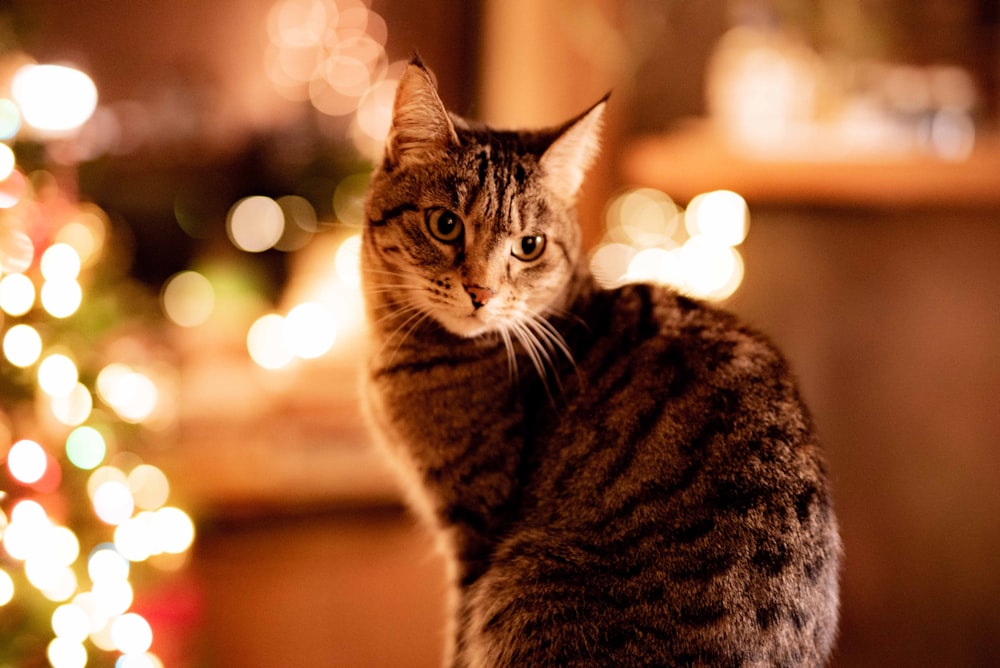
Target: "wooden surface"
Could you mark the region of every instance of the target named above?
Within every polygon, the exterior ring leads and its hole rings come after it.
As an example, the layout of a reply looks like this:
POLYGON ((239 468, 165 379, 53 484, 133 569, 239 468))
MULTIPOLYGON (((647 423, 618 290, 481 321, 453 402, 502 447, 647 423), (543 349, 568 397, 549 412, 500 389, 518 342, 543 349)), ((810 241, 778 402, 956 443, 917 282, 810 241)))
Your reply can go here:
POLYGON ((706 122, 698 121, 673 132, 642 137, 631 142, 623 152, 621 175, 628 184, 657 187, 683 203, 702 192, 718 189, 731 189, 743 195, 751 204, 783 204, 794 203, 826 205, 904 207, 920 206, 963 207, 984 207, 1000 205, 1000 137, 980 136, 970 159, 958 163, 924 155, 906 157, 869 155, 832 160, 755 159, 734 149, 706 122))

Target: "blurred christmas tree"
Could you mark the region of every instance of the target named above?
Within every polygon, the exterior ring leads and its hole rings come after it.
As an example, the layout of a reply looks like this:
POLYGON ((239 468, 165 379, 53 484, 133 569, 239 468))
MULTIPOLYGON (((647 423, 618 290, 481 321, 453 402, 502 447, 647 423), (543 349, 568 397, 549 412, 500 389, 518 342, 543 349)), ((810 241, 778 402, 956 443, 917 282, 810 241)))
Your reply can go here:
POLYGON ((170 349, 158 338, 160 313, 156 297, 127 277, 128 253, 120 231, 99 207, 78 201, 73 155, 74 135, 96 109, 97 91, 87 75, 69 67, 37 65, 15 52, 0 59, 0 108, 0 496, 0 666, 78 668, 88 665, 134 668, 164 665, 150 649, 158 649, 157 630, 144 610, 143 590, 183 565, 194 536, 194 524, 185 512, 170 504, 170 484, 162 470, 143 461, 141 455, 165 439, 172 422, 170 349))

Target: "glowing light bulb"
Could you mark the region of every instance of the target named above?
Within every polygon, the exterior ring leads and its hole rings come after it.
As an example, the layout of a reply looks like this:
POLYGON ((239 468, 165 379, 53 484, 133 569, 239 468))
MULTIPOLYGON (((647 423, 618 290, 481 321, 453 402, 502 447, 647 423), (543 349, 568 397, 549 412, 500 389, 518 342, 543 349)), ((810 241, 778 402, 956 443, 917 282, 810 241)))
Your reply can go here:
POLYGON ((65 134, 82 126, 95 111, 98 98, 96 86, 86 74, 73 68, 56 65, 27 65, 18 70, 11 83, 13 96, 28 124, 38 130, 49 134, 65 134))
POLYGON ((215 291, 210 281, 200 273, 193 271, 185 271, 174 275, 166 282, 161 297, 162 306, 167 316, 175 323, 183 327, 195 327, 207 321, 213 312, 215 304, 215 291))
POLYGON ((6 275, 0 282, 0 309, 12 316, 20 316, 25 314, 34 306, 36 295, 35 287, 30 278, 20 273, 6 275))
POLYGON ((118 650, 127 655, 136 655, 145 653, 151 646, 153 638, 152 630, 147 620, 139 614, 133 613, 127 613, 120 616, 113 621, 111 627, 111 638, 118 650))
POLYGON ((135 467, 128 475, 127 483, 135 501, 136 506, 144 510, 155 510, 161 507, 166 502, 169 495, 169 483, 167 477, 159 468, 146 464, 135 467))
POLYGON ((43 252, 40 262, 40 269, 43 276, 47 281, 75 280, 79 274, 81 267, 81 258, 73 247, 65 243, 55 243, 43 252))
POLYGON ((361 282, 360 268, 361 248, 361 235, 352 235, 342 241, 335 255, 334 263, 337 276, 344 284, 350 287, 359 287, 361 282))
POLYGON ((6 144, 0 144, 0 181, 7 179, 13 173, 16 163, 16 158, 12 149, 6 144))
POLYGON ((242 199, 231 208, 227 220, 227 231, 232 242, 236 247, 247 252, 262 252, 274 246, 281 238, 285 225, 284 214, 279 204, 271 198, 262 196, 253 196, 242 199))
POLYGON ((193 521, 183 510, 175 507, 165 507, 155 512, 155 524, 162 551, 169 554, 181 554, 191 547, 195 536, 195 529, 193 521))
POLYGON ((97 389, 100 396, 123 420, 133 423, 140 423, 147 419, 155 409, 159 398, 159 392, 154 382, 147 376, 132 369, 126 365, 115 363, 103 368, 97 377, 97 389))
POLYGON ((66 396, 74 390, 78 381, 78 371, 74 362, 68 357, 62 354, 57 353, 48 356, 40 364, 38 368, 38 382, 42 391, 52 397, 66 396))
POLYGON ((21 126, 21 113, 16 104, 11 99, 2 98, 0 101, 0 140, 7 140, 13 138, 17 133, 21 126))
POLYGON ((46 655, 52 668, 85 668, 88 658, 87 651, 82 643, 59 637, 55 637, 47 647, 46 655))
POLYGON ((132 605, 134 598, 133 588, 127 580, 106 579, 93 583, 91 591, 96 612, 108 620, 126 612, 132 605))
POLYGON ((15 587, 12 577, 4 570, 0 568, 0 608, 6 605, 13 599, 15 592, 15 587))
POLYGON ((47 466, 47 457, 44 449, 37 442, 25 439, 17 442, 10 449, 7 455, 7 466, 11 476, 21 483, 30 484, 37 482, 44 476, 47 466))
POLYGON ((99 466, 106 456, 107 448, 105 440, 101 433, 91 426, 82 426, 75 429, 68 435, 65 446, 67 457, 72 464, 78 468, 85 470, 90 470, 99 466))
POLYGON ((134 500, 126 484, 116 481, 108 481, 101 484, 95 491, 92 499, 96 516, 109 525, 118 525, 130 518, 135 508, 134 500))
POLYGON ((61 279, 55 280, 48 280, 42 285, 41 294, 41 302, 44 309, 55 318, 67 318, 78 310, 82 302, 82 288, 75 279, 61 279))
POLYGON ((127 580, 130 572, 130 562, 111 544, 102 544, 95 548, 91 553, 88 559, 88 573, 92 582, 111 580, 127 580))
POLYGON ((294 357, 294 352, 288 348, 285 342, 284 331, 284 318, 277 314, 268 314, 255 321, 248 331, 247 340, 248 352, 255 363, 266 369, 275 370, 288 365, 294 357))
POLYGON ((283 338, 287 347, 298 357, 305 359, 318 358, 331 349, 336 337, 336 326, 332 312, 323 305, 313 302, 306 302, 295 307, 288 313, 283 322, 283 338))
POLYGON ((82 607, 69 603, 58 606, 53 613, 51 620, 53 631, 56 636, 73 642, 82 643, 90 633, 90 622, 88 614, 82 607))
POLYGON ((736 246, 743 242, 748 230, 748 207, 743 197, 732 191, 721 190, 698 195, 691 201, 685 214, 685 224, 691 236, 706 236, 719 245, 736 246))
POLYGON ((52 397, 51 402, 51 409, 55 418, 64 425, 72 427, 78 426, 87 420, 92 412, 93 404, 93 399, 88 387, 78 382, 68 395, 52 397))
POLYGON ((3 338, 3 347, 4 355, 11 364, 23 368, 34 364, 40 357, 42 350, 42 340, 37 331, 29 325, 19 324, 10 328, 3 338))

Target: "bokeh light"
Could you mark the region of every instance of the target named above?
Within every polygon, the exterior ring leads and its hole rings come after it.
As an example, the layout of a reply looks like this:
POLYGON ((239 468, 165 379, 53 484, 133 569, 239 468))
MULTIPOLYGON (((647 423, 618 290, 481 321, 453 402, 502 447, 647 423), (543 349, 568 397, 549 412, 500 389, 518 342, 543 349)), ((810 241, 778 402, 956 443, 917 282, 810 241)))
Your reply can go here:
POLYGON ((33 440, 23 439, 13 444, 7 454, 7 467, 10 474, 15 480, 25 484, 31 484, 37 482, 44 476, 48 461, 46 453, 43 447, 33 440))
POLYGON ((748 232, 749 214, 745 200, 737 193, 725 190, 701 194, 693 198, 686 211, 682 211, 668 196, 650 188, 627 190, 611 200, 606 212, 607 230, 604 240, 590 254, 590 267, 596 281, 604 287, 614 287, 626 282, 650 282, 670 285, 690 296, 716 301, 727 299, 737 290, 744 277, 745 269, 742 257, 735 247, 743 242, 748 232))
POLYGON ((73 68, 59 65, 25 65, 15 74, 11 84, 12 94, 20 109, 26 123, 37 130, 54 134, 62 134, 76 129, 83 125, 95 111, 98 98, 96 87, 91 79, 84 73, 73 68))
POLYGON ((90 631, 90 622, 88 614, 83 608, 72 603, 68 603, 59 606, 54 610, 51 618, 52 628, 56 636, 74 642, 81 643, 85 641, 90 631))
MULTIPOLYGON (((29 186, 28 180, 21 171, 15 168, 9 174, 6 178, 0 181, 0 209, 8 209, 12 208, 21 202, 28 190, 29 186)), ((19 270, 24 270, 25 267, 19 270)))
POLYGON ((285 226, 284 215, 279 204, 273 198, 262 196, 251 196, 238 201, 230 210, 227 220, 227 231, 233 244, 243 251, 256 253, 270 249, 281 239, 285 226))
POLYGON ((127 485, 119 481, 109 480, 98 486, 93 495, 93 503, 96 516, 109 525, 119 525, 131 517, 135 509, 134 500, 127 485))
POLYGON ((606 217, 609 235, 615 241, 626 243, 645 248, 667 244, 678 226, 679 208, 665 193, 651 188, 638 188, 626 192, 613 199, 609 205, 606 217))
POLYGON ((287 252, 301 249, 312 239, 318 228, 317 213, 311 203, 303 197, 295 195, 280 197, 277 202, 282 211, 284 219, 284 226, 282 236, 274 246, 275 249, 287 252))
POLYGON ((143 464, 133 469, 128 475, 127 484, 137 507, 144 510, 155 510, 161 507, 167 501, 170 489, 169 482, 163 471, 153 465, 143 464))
POLYGON ((0 143, 0 180, 4 180, 10 176, 14 169, 16 164, 16 157, 12 149, 6 144, 0 143))
POLYGON ((253 361, 263 368, 273 370, 287 366, 294 358, 294 352, 286 345, 285 334, 284 318, 278 314, 271 313, 258 318, 251 326, 247 335, 247 345, 248 351, 253 361))
POLYGON ((0 607, 7 605, 13 598, 16 590, 13 580, 8 572, 0 567, 0 607))
POLYGON ((129 561, 111 543, 103 543, 94 548, 89 555, 87 563, 88 574, 92 582, 100 582, 110 580, 127 581, 131 566, 129 561))
POLYGON ((59 637, 55 637, 48 645, 46 655, 52 668, 83 668, 87 665, 88 657, 87 651, 82 643, 59 637))
POLYGON ((127 580, 111 579, 105 579, 94 582, 91 589, 95 612, 106 619, 111 619, 126 612, 131 606, 134 600, 134 591, 131 585, 127 580))
MULTIPOLYGON (((20 273, 25 271, 31 266, 34 256, 34 245, 30 237, 22 230, 11 227, 0 231, 0 267, 7 273, 20 273)), ((6 197, 3 185, 9 180, 0 182, 0 208, 5 208, 6 197)), ((17 204, 15 200, 10 206, 17 204)))
POLYGON ((204 323, 211 317, 215 307, 215 290, 208 278, 196 271, 183 271, 171 277, 165 284, 161 294, 161 304, 166 315, 176 324, 183 327, 195 327, 204 323))
POLYGON ((68 395, 75 387, 79 378, 76 364, 66 355, 59 353, 55 353, 46 357, 40 364, 38 368, 38 383, 43 392, 52 397, 59 397, 68 395))
POLYGON ((55 242, 69 245, 75 250, 83 266, 87 267, 93 265, 101 256, 109 226, 106 213, 94 204, 85 203, 80 206, 79 213, 69 222, 58 230, 55 237, 55 242))
POLYGON ((140 423, 148 419, 158 405, 159 393, 156 385, 150 377, 123 364, 113 363, 103 368, 99 373, 97 379, 97 391, 101 399, 112 408, 119 417, 127 422, 140 423))
POLYGON ((286 346, 295 356, 305 359, 317 358, 328 352, 333 345, 336 337, 336 324, 332 313, 326 306, 313 302, 306 302, 291 309, 283 321, 283 336, 286 346))
POLYGON ((102 463, 107 453, 107 444, 102 434, 94 427, 82 426, 71 431, 66 440, 65 447, 67 457, 74 466, 83 470, 92 470, 102 463))
POLYGON ((129 655, 143 654, 150 648, 153 638, 152 630, 147 620, 139 614, 133 613, 127 613, 118 617, 112 622, 111 631, 111 638, 117 649, 124 654, 129 655))
POLYGON ((72 427, 78 426, 88 419, 93 408, 93 399, 89 389, 83 384, 78 382, 68 394, 51 398, 51 410, 54 417, 64 425, 72 427))
POLYGON ((35 287, 31 279, 21 273, 12 273, 0 279, 0 309, 12 316, 20 316, 26 314, 34 306, 36 295, 35 287))
POLYGON ((347 176, 339 182, 335 190, 333 201, 334 212, 339 222, 351 226, 361 227, 364 223, 364 203, 370 179, 369 173, 361 173, 347 176))
POLYGON ((21 127, 21 113, 15 102, 6 98, 0 98, 0 140, 9 140, 16 136, 21 127))
POLYGON ((359 287, 361 283, 360 261, 362 240, 360 235, 351 235, 343 240, 337 250, 334 258, 335 270, 338 278, 345 285, 351 287, 359 287))
POLYGON ((748 229, 749 214, 747 205, 743 197, 732 191, 721 190, 698 195, 690 202, 684 217, 687 230, 692 237, 703 236, 718 244, 732 247, 741 244, 745 239, 748 229))
POLYGON ((75 248, 66 243, 55 243, 47 248, 43 253, 40 262, 40 269, 43 277, 46 281, 57 282, 61 281, 74 280, 78 277, 81 267, 81 259, 75 248))
POLYGON ((41 294, 41 303, 46 312, 56 318, 65 318, 75 314, 82 302, 82 289, 79 283, 73 279, 59 279, 57 280, 48 280, 42 285, 41 294))
POLYGON ((38 360, 42 351, 42 340, 36 329, 26 324, 17 324, 10 328, 3 337, 3 351, 6 358, 13 365, 23 368, 30 366, 38 360))

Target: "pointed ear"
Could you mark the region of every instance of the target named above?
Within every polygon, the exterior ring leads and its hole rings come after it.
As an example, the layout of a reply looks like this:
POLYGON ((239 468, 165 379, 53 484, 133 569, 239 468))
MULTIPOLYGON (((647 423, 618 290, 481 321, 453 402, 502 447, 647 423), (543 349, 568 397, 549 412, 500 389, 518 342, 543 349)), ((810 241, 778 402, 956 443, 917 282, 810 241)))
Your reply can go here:
POLYGON ((552 191, 569 203, 574 203, 586 172, 592 164, 600 148, 600 132, 608 94, 587 111, 563 126, 556 138, 543 154, 540 160, 540 164, 544 171, 546 181, 552 191))
POLYGON ((394 103, 392 121, 386 144, 386 161, 396 164, 424 162, 433 153, 458 145, 458 138, 448 114, 438 95, 430 74, 419 59, 415 57, 406 68, 399 82, 394 103))

